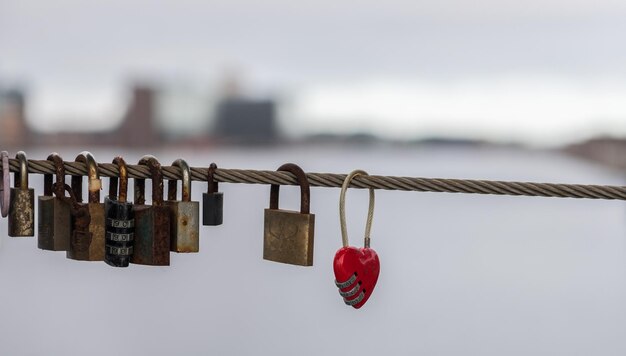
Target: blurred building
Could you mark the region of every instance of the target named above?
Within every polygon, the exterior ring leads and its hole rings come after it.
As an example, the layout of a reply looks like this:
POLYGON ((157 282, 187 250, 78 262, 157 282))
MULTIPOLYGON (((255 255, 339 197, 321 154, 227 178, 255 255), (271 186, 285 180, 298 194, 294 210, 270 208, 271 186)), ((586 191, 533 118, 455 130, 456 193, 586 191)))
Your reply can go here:
POLYGON ((267 143, 275 141, 278 137, 276 117, 276 105, 274 101, 268 100, 255 100, 231 97, 223 100, 217 105, 215 118, 216 122, 214 135, 221 141, 244 143, 267 143))
POLYGON ((26 145, 30 143, 30 131, 26 123, 25 106, 25 96, 20 90, 15 90, 0 91, 0 145, 3 147, 16 147, 22 145, 26 145))
POLYGON ((137 86, 132 89, 132 96, 121 126, 114 130, 108 140, 112 144, 120 145, 130 147, 146 147, 158 144, 160 140, 160 135, 158 129, 155 124, 155 108, 156 94, 153 88, 146 86, 137 86))

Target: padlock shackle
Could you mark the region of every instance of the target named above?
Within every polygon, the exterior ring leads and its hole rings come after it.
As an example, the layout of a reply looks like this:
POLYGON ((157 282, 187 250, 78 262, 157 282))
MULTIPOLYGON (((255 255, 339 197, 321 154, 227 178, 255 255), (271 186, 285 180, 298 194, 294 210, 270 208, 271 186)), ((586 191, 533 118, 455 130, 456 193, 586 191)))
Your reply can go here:
POLYGON ((128 178, 127 167, 125 160, 120 156, 116 156, 112 162, 118 166, 119 174, 119 197, 118 194, 118 177, 110 177, 109 184, 109 198, 117 201, 123 203, 127 201, 128 182, 128 178))
MULTIPOLYGON (((155 157, 151 155, 144 155, 137 164, 149 166, 148 167, 151 173, 152 187, 152 206, 163 206, 163 179, 161 169, 161 165, 155 157)), ((145 179, 135 178, 135 204, 141 205, 145 205, 145 179)))
MULTIPOLYGON (((56 182, 64 182, 65 178, 65 170, 63 160, 59 154, 53 151, 47 158, 47 160, 52 161, 55 168, 56 182)), ((64 190, 59 186, 53 186, 53 174, 44 174, 44 196, 52 196, 54 191, 56 195, 64 195, 64 190)))
MULTIPOLYGON (((276 170, 281 171, 289 172, 295 175, 298 183, 301 189, 301 203, 300 212, 303 214, 309 214, 310 210, 310 186, 305 173, 298 165, 291 163, 285 163, 276 170)), ((279 191, 280 185, 272 184, 270 194, 270 205, 269 209, 278 209, 279 205, 279 191)))
POLYGON ((9 213, 10 197, 10 181, 9 156, 7 151, 2 151, 0 154, 0 158, 2 161, 2 174, 0 182, 0 195, 1 193, 0 202, 0 215, 3 217, 7 217, 9 213))
POLYGON ((218 192, 218 183, 214 178, 216 168, 217 170, 217 166, 215 163, 211 163, 208 169, 207 176, 208 188, 207 192, 208 194, 212 194, 218 192))
MULTIPOLYGON (((181 170, 182 178, 182 196, 181 201, 186 202, 191 201, 191 171, 189 166, 185 160, 181 159, 176 159, 171 165, 177 167, 181 170)), ((174 180, 168 180, 168 200, 172 201, 176 201, 177 189, 177 180, 173 179, 174 180)))
MULTIPOLYGON (((348 174, 345 178, 341 188, 339 206, 342 241, 344 247, 348 247, 349 245, 346 223, 345 210, 345 198, 346 192, 352 180, 359 175, 368 176, 368 173, 362 170, 355 170, 348 174)), ((369 188, 369 204, 364 237, 364 248, 370 248, 370 235, 373 218, 375 201, 375 196, 374 189, 369 188)))
POLYGON ((14 173, 14 187, 23 190, 28 190, 28 162, 26 154, 24 151, 19 151, 16 155, 16 159, 18 160, 20 167, 19 171, 14 173))
MULTIPOLYGON (((88 203, 98 203, 100 199, 101 182, 97 163, 93 155, 89 152, 83 151, 76 157, 75 162, 79 162, 83 163, 87 166, 88 176, 88 203)), ((82 202, 82 176, 72 176, 71 184, 78 202, 82 202)))

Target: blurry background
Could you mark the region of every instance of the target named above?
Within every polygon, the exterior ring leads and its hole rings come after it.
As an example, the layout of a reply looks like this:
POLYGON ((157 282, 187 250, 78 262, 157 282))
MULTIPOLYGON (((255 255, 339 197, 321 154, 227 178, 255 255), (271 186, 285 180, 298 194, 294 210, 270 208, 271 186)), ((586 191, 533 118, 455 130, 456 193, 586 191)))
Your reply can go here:
MULTIPOLYGON (((196 168, 214 161, 224 168, 273 169, 290 160, 313 172, 347 172, 360 167, 372 174, 624 185, 621 169, 626 168, 626 47, 622 45, 626 26, 626 2, 613 0, 583 1, 314 1, 70 1, 0 0, 0 148, 12 152, 25 149, 32 159, 43 159, 54 150, 70 161, 79 151, 90 150, 101 163, 121 154, 134 163, 145 153, 155 154, 164 165, 181 156, 196 168)), ((220 184, 225 193, 225 225, 201 230, 201 252, 196 255, 172 255, 172 267, 114 269, 102 263, 81 263, 64 259, 63 254, 38 251, 35 239, 2 239, 0 253, 0 354, 29 355, 232 354, 318 355, 351 352, 362 354, 495 355, 622 355, 626 353, 625 221, 622 202, 393 192, 378 192, 372 245, 381 255, 382 271, 377 289, 362 311, 344 307, 333 283, 332 258, 340 243, 337 189, 312 188, 312 210, 316 215, 315 267, 299 268, 262 261, 263 208, 268 204, 269 186, 220 184)), ((360 246, 367 202, 366 191, 349 193, 348 219, 351 242, 360 246)), ((297 189, 284 187, 280 206, 291 209, 299 205, 297 189)), ((199 200, 206 185, 194 182, 194 199, 199 200)), ((41 176, 31 175, 31 185, 41 194, 41 176)))

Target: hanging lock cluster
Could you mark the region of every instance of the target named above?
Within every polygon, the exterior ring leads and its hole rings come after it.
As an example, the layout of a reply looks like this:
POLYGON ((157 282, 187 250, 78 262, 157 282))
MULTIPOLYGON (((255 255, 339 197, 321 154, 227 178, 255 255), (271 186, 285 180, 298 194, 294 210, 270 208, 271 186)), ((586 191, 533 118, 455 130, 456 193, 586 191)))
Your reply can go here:
MULTIPOLYGON (((99 196, 102 185, 97 162, 90 152, 80 152, 75 161, 87 165, 88 201, 83 203, 83 176, 71 176, 71 186, 65 183, 66 174, 63 160, 56 152, 47 156, 55 168, 55 174, 44 174, 44 194, 38 197, 38 214, 37 245, 42 250, 65 251, 67 258, 84 261, 103 261, 114 267, 127 267, 130 263, 157 266, 166 266, 170 264, 169 252, 199 252, 199 203, 191 201, 191 171, 187 163, 180 158, 172 164, 181 170, 182 180, 182 199, 177 201, 177 180, 168 180, 168 200, 163 200, 163 178, 160 165, 156 158, 148 155, 141 158, 138 164, 147 166, 151 174, 152 188, 152 204, 148 205, 145 198, 145 179, 135 178, 134 204, 127 200, 128 174, 126 163, 122 157, 116 157, 112 162, 118 166, 119 177, 111 177, 109 181, 109 192, 102 203, 99 196)), ((20 166, 14 177, 16 186, 8 191, 9 179, 8 153, 4 150, 0 155, 3 169, 0 184, 0 211, 3 217, 9 216, 9 236, 16 237, 34 236, 34 190, 28 187, 28 161, 24 152, 20 151, 16 156, 20 166)), ((217 183, 212 179, 216 165, 212 164, 213 169, 209 176, 209 192, 204 198, 205 218, 202 224, 214 226, 222 224, 223 194, 217 191, 217 183)))
MULTIPOLYGON (((137 164, 149 168, 152 191, 151 205, 146 203, 146 178, 134 178, 134 202, 128 201, 128 170, 125 160, 118 156, 111 162, 118 167, 119 177, 110 177, 108 194, 102 203, 100 196, 102 183, 97 162, 91 153, 84 151, 74 161, 82 163, 87 167, 88 201, 83 203, 83 175, 71 175, 71 186, 64 183, 66 174, 63 159, 54 152, 46 158, 54 164, 54 174, 44 174, 44 194, 38 197, 38 247, 43 250, 65 251, 67 258, 84 261, 103 261, 113 267, 126 267, 132 264, 166 266, 170 265, 170 252, 189 253, 199 252, 199 203, 191 200, 191 169, 183 159, 178 159, 171 164, 180 170, 181 182, 181 199, 177 198, 178 180, 168 179, 167 200, 164 200, 164 185, 161 165, 155 157, 146 154, 137 164)), ((264 210, 264 231, 263 258, 270 261, 301 266, 313 266, 315 215, 310 213, 310 186, 305 172, 292 162, 278 167, 278 172, 287 172, 294 175, 300 188, 300 211, 279 209, 279 184, 271 184, 269 208, 264 210)), ((369 245, 374 203, 374 191, 370 188, 370 207, 366 227, 364 248, 349 247, 345 219, 345 193, 352 179, 359 175, 368 175, 363 171, 354 171, 345 178, 340 195, 340 217, 343 246, 336 253, 333 265, 336 285, 345 303, 358 309, 364 305, 371 295, 377 281, 380 267, 377 254, 369 245)), ((0 153, 3 170, 0 185, 0 211, 3 217, 9 216, 9 236, 34 236, 34 190, 28 187, 28 161, 25 153, 21 151, 15 156, 21 168, 15 173, 15 187, 8 191, 9 179, 8 153, 0 153)), ((202 224, 206 226, 222 225, 223 219, 223 196, 214 177, 217 167, 213 162, 208 169, 207 177, 208 189, 203 195, 202 224)))

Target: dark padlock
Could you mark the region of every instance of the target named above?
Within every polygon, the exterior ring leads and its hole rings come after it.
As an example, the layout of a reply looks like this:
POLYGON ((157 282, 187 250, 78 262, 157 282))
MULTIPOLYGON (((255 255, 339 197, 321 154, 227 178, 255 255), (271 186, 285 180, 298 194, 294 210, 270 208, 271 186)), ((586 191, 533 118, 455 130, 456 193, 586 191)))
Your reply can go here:
POLYGON ((8 235, 12 237, 29 237, 34 236, 34 189, 28 187, 28 163, 26 155, 23 151, 19 151, 16 156, 20 166, 20 170, 14 174, 14 183, 15 187, 10 189, 9 219, 8 224, 8 235))
POLYGON ((215 163, 211 163, 210 167, 209 167, 207 176, 208 186, 208 192, 203 194, 203 226, 215 226, 223 224, 223 193, 218 191, 218 183, 214 179, 214 174, 217 167, 215 163))
POLYGON ((179 159, 172 163, 171 165, 180 168, 182 176, 182 194, 181 201, 176 201, 177 189, 177 180, 168 180, 168 200, 164 203, 170 210, 170 239, 171 241, 170 250, 174 252, 181 252, 183 253, 199 251, 199 202, 191 201, 191 171, 186 161, 179 159))
POLYGON ((271 261, 304 266, 313 266, 314 231, 315 215, 309 213, 310 199, 310 192, 309 183, 303 170, 295 164, 288 163, 279 167, 278 171, 286 171, 295 175, 301 189, 301 205, 300 212, 278 209, 279 204, 279 185, 271 185, 270 202, 270 209, 265 209, 264 230, 264 249, 263 258, 271 261))
POLYGON ((0 177, 0 216, 7 217, 9 212, 10 198, 10 187, 9 166, 8 151, 0 151, 0 158, 2 162, 2 174, 0 177))
POLYGON ((147 165, 151 173, 152 185, 152 205, 145 205, 145 179, 136 178, 134 181, 134 189, 135 197, 134 201, 135 225, 135 238, 133 254, 131 258, 131 263, 146 265, 151 265, 168 266, 170 262, 170 212, 163 202, 163 181, 161 167, 155 157, 147 155, 139 161, 139 165, 147 165))
POLYGON ((133 204, 127 201, 127 187, 128 183, 127 172, 127 167, 123 158, 118 156, 112 162, 118 166, 119 174, 119 196, 118 193, 118 177, 111 177, 109 181, 109 194, 105 199, 106 228, 105 243, 105 262, 110 265, 116 267, 128 267, 133 250, 135 218, 134 217, 133 204))
POLYGON ((71 206, 63 199, 59 197, 64 197, 65 172, 63 160, 57 153, 53 153, 48 156, 48 160, 54 162, 56 177, 56 182, 53 189, 53 174, 44 174, 44 195, 38 197, 38 248, 45 250, 58 251, 68 251, 71 234, 71 206))
MULTIPOLYGON (((75 161, 84 163, 87 167, 88 173, 88 203, 82 203, 82 196, 83 176, 72 176, 72 188, 76 201, 83 206, 87 208, 90 217, 88 227, 88 235, 82 232, 76 233, 72 233, 70 240, 70 244, 67 254, 67 258, 76 260, 93 261, 103 261, 105 248, 105 223, 104 204, 100 202, 100 192, 102 185, 97 164, 95 159, 91 153, 84 151, 77 156, 75 161)), ((76 226, 78 222, 74 221, 73 225, 76 226)))

